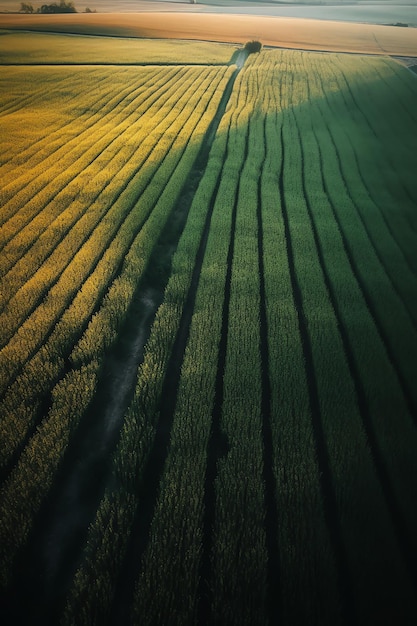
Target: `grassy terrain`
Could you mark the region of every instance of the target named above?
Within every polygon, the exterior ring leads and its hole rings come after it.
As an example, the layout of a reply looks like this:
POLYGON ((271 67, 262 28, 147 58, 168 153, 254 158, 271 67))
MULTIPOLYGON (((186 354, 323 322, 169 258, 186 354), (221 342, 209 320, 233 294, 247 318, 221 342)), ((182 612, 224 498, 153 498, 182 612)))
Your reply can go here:
POLYGON ((414 76, 391 59, 270 49, 251 56, 239 72, 229 63, 234 46, 136 42, 113 40, 101 51, 95 38, 6 34, 21 47, 18 67, 6 67, 12 56, 4 57, 0 85, 0 329, 0 473, 1 616, 6 624, 193 624, 410 625, 416 620, 417 422, 417 198, 415 149, 417 84, 414 76), (202 65, 184 66, 185 54, 210 56, 202 65), (73 66, 86 53, 95 63, 73 66), (59 66, 50 66, 54 40, 59 66), (111 61, 121 67, 99 67, 111 61))

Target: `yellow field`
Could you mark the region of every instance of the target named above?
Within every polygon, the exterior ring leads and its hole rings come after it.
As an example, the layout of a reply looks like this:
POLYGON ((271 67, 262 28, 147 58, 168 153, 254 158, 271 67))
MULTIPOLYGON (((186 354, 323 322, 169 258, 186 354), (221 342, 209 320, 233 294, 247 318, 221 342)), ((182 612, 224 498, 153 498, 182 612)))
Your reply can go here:
POLYGON ((162 40, 158 39, 134 39, 127 37, 118 38, 114 37, 107 38, 103 46, 103 38, 97 37, 71 36, 67 34, 34 32, 28 37, 27 33, 8 31, 0 37, 0 63, 23 64, 126 64, 130 65, 141 64, 180 63, 224 64, 228 63, 237 47, 233 45, 199 41, 181 41, 173 39, 162 40))
POLYGON ((407 29, 389 26, 264 16, 240 15, 150 12, 137 14, 78 14, 56 15, 0 15, 0 28, 13 29, 24 29, 100 35, 112 35, 134 37, 169 38, 241 43, 251 39, 259 39, 263 44, 296 49, 350 52, 405 56, 417 56, 417 41, 416 30, 412 28, 407 29))

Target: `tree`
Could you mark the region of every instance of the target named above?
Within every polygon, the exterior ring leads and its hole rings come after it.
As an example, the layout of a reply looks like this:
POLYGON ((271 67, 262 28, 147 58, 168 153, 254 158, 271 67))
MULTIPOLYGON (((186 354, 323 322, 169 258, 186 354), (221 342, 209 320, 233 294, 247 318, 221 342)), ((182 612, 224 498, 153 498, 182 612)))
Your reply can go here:
POLYGON ((64 13, 75 13, 77 12, 72 1, 67 2, 64 0, 60 0, 60 3, 58 4, 55 2, 49 5, 42 5, 38 12, 43 14, 64 13))
POLYGON ((23 13, 31 14, 34 13, 34 9, 32 5, 33 4, 21 2, 20 12, 23 13))

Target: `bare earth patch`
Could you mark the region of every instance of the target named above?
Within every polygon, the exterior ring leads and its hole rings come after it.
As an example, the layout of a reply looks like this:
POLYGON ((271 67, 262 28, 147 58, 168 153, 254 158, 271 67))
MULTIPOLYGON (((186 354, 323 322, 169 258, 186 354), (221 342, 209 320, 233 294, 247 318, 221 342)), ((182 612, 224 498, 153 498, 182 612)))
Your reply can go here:
POLYGON ((0 16, 0 29, 19 29, 99 35, 204 40, 223 42, 242 43, 252 39, 260 40, 263 44, 294 49, 317 50, 417 57, 417 39, 415 29, 400 29, 394 26, 387 26, 306 19, 244 15, 151 12, 134 14, 98 14, 38 15, 9 15, 5 14, 0 16))

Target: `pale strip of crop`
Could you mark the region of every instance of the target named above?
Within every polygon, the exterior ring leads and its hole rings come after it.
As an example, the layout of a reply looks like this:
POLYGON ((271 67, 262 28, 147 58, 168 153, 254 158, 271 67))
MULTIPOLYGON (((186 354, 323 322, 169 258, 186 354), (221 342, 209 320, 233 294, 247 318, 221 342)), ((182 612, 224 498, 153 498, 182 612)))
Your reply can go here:
MULTIPOLYGON (((381 457, 387 468, 392 488, 395 494, 409 532, 409 539, 413 540, 417 512, 415 504, 417 495, 416 490, 417 479, 414 460, 417 441, 415 426, 406 403, 393 366, 389 359, 379 333, 370 314, 364 297, 353 273, 347 271, 340 275, 334 268, 342 265, 331 260, 330 254, 326 266, 331 277, 340 312, 349 341, 367 404, 367 408, 381 453, 381 457)), ((336 217, 339 210, 346 215, 352 215, 351 209, 344 199, 340 191, 340 183, 337 190, 334 183, 341 174, 334 165, 337 161, 333 158, 328 139, 324 133, 317 133, 318 143, 318 159, 321 163, 323 182, 328 191, 331 204, 330 209, 336 217)), ((316 129, 325 128, 328 117, 328 108, 316 105, 312 107, 312 127, 316 129)), ((352 241, 356 236, 358 226, 353 218, 342 227, 345 237, 339 245, 344 247, 345 254, 349 254, 345 241, 352 241)), ((334 254, 336 237, 333 237, 332 254, 334 254)), ((327 217, 326 228, 332 223, 327 217)), ((339 219, 337 228, 340 228, 343 221, 339 219)))
MULTIPOLYGON (((25 245, 27 230, 36 232, 36 219, 13 240, 11 250, 7 245, 3 251, 3 255, 7 255, 7 267, 14 263, 10 272, 5 276, 6 286, 2 295, 3 304, 10 299, 18 288, 23 284, 23 290, 20 294, 20 299, 24 298, 26 310, 30 311, 30 299, 22 292, 30 290, 29 283, 24 284, 49 255, 65 233, 65 220, 69 220, 70 225, 74 223, 78 216, 82 216, 86 206, 95 204, 102 210, 104 204, 111 206, 110 191, 112 187, 118 188, 123 179, 127 181, 138 175, 137 171, 144 162, 146 169, 141 169, 141 187, 137 188, 138 193, 143 189, 147 181, 154 171, 157 163, 155 147, 158 143, 160 151, 164 149, 165 136, 161 141, 161 135, 167 131, 171 122, 175 123, 175 114, 169 115, 162 119, 157 112, 155 118, 142 116, 127 128, 124 135, 117 136, 113 144, 117 150, 112 163, 109 149, 93 162, 97 171, 95 177, 89 169, 74 179, 74 192, 70 184, 63 192, 63 199, 58 195, 51 207, 52 216, 59 211, 58 216, 51 224, 43 224, 43 214, 38 218, 44 229, 44 233, 38 229, 38 238, 18 263, 12 254, 14 247, 19 251, 25 245), (140 159, 135 160, 131 158, 136 151, 135 136, 141 143, 140 159), (84 187, 92 190, 90 197, 83 191, 84 187), (153 159, 149 164, 145 161, 153 152, 153 159), (114 172, 119 170, 117 178, 114 178, 114 172), (70 206, 64 211, 65 202, 70 206), (144 134, 148 129, 148 137, 144 134)), ((178 98, 182 93, 183 99, 178 101, 178 106, 186 100, 187 83, 184 83, 178 94, 178 98)), ((59 276, 59 268, 50 257, 47 261, 53 269, 53 276, 59 276)), ((80 245, 89 233, 83 224, 80 239, 80 245)), ((45 292, 48 284, 43 280, 42 288, 45 292)), ((80 229, 81 225, 77 223, 76 228, 80 229)), ((171 99, 177 96, 171 93, 171 99)), ((65 246, 65 239, 61 245, 65 246)))
MULTIPOLYGON (((321 186, 320 160, 313 134, 310 107, 291 107, 287 121, 284 125, 284 144, 292 148, 285 153, 284 168, 284 191, 288 212, 290 233, 293 245, 295 267, 303 299, 303 307, 307 322, 314 366, 321 420, 324 432, 340 524, 360 621, 370 622, 375 607, 385 598, 387 609, 401 611, 403 601, 406 614, 413 605, 413 594, 398 549, 391 522, 375 472, 361 421, 353 379, 347 362, 334 308, 335 302, 332 295, 334 284, 329 278, 330 266, 333 280, 337 277, 339 290, 345 293, 351 271, 338 226, 330 210, 325 191, 321 186), (396 584, 401 591, 401 600, 396 593, 396 584), (288 166, 286 178, 286 159, 288 166)), ((305 91, 311 68, 303 69, 301 55, 296 54, 293 58, 294 93, 305 91)), ((359 316, 368 314, 366 308, 359 311, 359 316)), ((349 290, 348 308, 353 305, 349 290)), ((333 163, 331 155, 327 153, 326 158, 333 163)))
POLYGON ((417 56, 417 45, 414 28, 400 28, 393 26, 352 23, 310 19, 247 15, 203 14, 194 10, 190 12, 145 12, 134 14, 106 14, 98 13, 93 16, 80 13, 76 14, 42 16, 34 15, 2 15, 1 20, 4 28, 15 29, 54 31, 77 33, 116 35, 122 34, 127 37, 175 38, 180 39, 226 42, 230 41, 243 43, 254 38, 260 38, 265 45, 296 49, 323 50, 369 54, 389 54, 403 56, 417 56))
POLYGON ((280 177, 283 156, 282 152, 281 133, 284 116, 281 106, 291 88, 289 58, 286 52, 272 54, 263 52, 258 58, 265 77, 258 95, 257 106, 264 114, 264 136, 266 155, 260 178, 263 231, 263 253, 269 356, 269 377, 271 388, 271 421, 274 456, 273 470, 276 481, 276 505, 278 520, 277 530, 281 576, 280 582, 283 624, 302 624, 316 621, 323 624, 340 624, 340 600, 338 596, 336 568, 324 516, 319 471, 317 463, 302 346, 291 281, 281 204, 280 177))
MULTIPOLYGON (((26 415, 26 410, 20 396, 40 397, 45 393, 46 385, 58 375, 62 364, 61 356, 69 349, 96 306, 96 300, 105 289, 110 276, 114 273, 114 248, 119 258, 123 258, 132 235, 132 221, 140 219, 141 211, 130 211, 130 217, 123 225, 121 232, 126 231, 128 239, 121 247, 117 239, 106 251, 104 256, 77 295, 75 299, 53 331, 48 341, 24 368, 14 384, 8 389, 2 406, 9 417, 2 425, 4 430, 3 436, 7 443, 3 454, 10 457, 30 423, 28 415, 18 431, 13 424, 13 415, 19 407, 26 415), (46 361, 52 366, 53 374, 46 367, 42 373, 44 378, 36 374, 39 361, 45 360, 45 353, 51 355, 46 361), (27 376, 30 381, 34 373, 36 377, 27 390, 27 376)), ((207 89, 209 81, 213 90, 213 76, 218 70, 211 70, 202 85, 203 104, 200 109, 191 115, 190 121, 185 124, 181 116, 176 118, 180 129, 183 125, 183 131, 178 137, 165 167, 167 180, 172 176, 172 170, 180 159, 179 148, 182 143, 184 153, 178 171, 167 186, 163 195, 159 199, 161 179, 153 185, 147 198, 140 198, 138 208, 146 202, 144 208, 145 212, 149 212, 149 206, 158 201, 159 211, 154 210, 146 228, 136 238, 134 252, 127 257, 138 258, 141 272, 144 268, 153 244, 162 226, 160 212, 166 215, 181 187, 198 149, 198 143, 192 143, 188 146, 188 139, 205 109, 204 98, 209 99, 211 93, 207 89)), ((131 296, 138 279, 138 275, 131 277, 131 267, 126 263, 129 280, 127 293, 119 308, 126 307, 126 295, 131 296)), ((109 338, 97 338, 94 353, 98 353, 98 345, 102 346, 114 339, 114 323, 112 333, 109 338)), ((110 300, 110 328, 117 314, 114 308, 114 300, 110 300)), ((127 285, 119 283, 114 295, 116 298, 121 296, 127 285)), ((63 289, 62 298, 66 298, 65 281, 61 279, 63 289)), ((195 99, 191 96, 189 110, 191 111, 195 99)), ((84 267, 83 256, 78 255, 82 269, 84 267)), ((69 265, 69 271, 73 272, 73 267, 69 265)), ((209 119, 202 122, 207 126, 209 119)), ((225 70, 219 70, 224 76, 225 70)), ((137 261, 132 266, 137 268, 137 261)), ((199 130, 196 135, 201 137, 199 130)), ((95 234, 98 239, 97 230, 95 234)))
MULTIPOLYGON (((415 281, 408 283, 408 297, 407 293, 407 285, 403 285, 404 300, 392 286, 392 282, 385 269, 384 262, 384 250, 381 249, 379 257, 375 254, 375 250, 369 244, 368 233, 358 219, 357 212, 352 204, 351 198, 347 197, 345 201, 350 210, 338 213, 342 228, 356 218, 359 222, 355 228, 355 237, 349 237, 347 245, 351 254, 366 297, 380 332, 389 352, 390 357, 401 379, 402 384, 412 403, 414 412, 417 406, 417 390, 415 384, 415 356, 417 352, 417 332, 415 323, 411 320, 407 304, 413 311, 412 298, 416 292, 415 281)), ((340 205, 339 195, 346 187, 346 182, 343 177, 344 171, 342 164, 340 173, 343 186, 337 185, 334 177, 329 180, 330 190, 338 200, 336 204, 340 205)), ((333 142, 327 149, 333 156, 335 162, 343 163, 343 156, 333 142)), ((391 274, 401 270, 392 266, 391 274)), ((375 144, 373 150, 377 151, 379 147, 375 144)), ((367 228, 372 230, 372 222, 367 228)), ((389 255, 389 248, 385 253, 389 255)), ((332 132, 330 127, 330 137, 332 132)))
MULTIPOLYGON (((157 408, 167 365, 191 279, 196 254, 209 205, 224 159, 228 121, 224 115, 211 153, 209 163, 193 204, 173 262, 173 268, 162 304, 158 311, 146 349, 144 361, 139 371, 136 393, 122 430, 119 448, 114 458, 115 488, 109 487, 90 531, 85 560, 77 573, 68 600, 64 622, 81 614, 82 623, 89 623, 96 606, 100 606, 105 614, 111 597, 107 590, 112 587, 113 572, 119 569, 133 521, 133 513, 138 504, 137 499, 132 502, 124 501, 120 494, 130 494, 143 473, 148 453, 152 445, 158 414, 157 408), (102 543, 103 519, 115 519, 112 538, 107 538, 102 543), (122 518, 117 512, 120 506, 129 508, 122 518), (98 558, 101 564, 100 571, 91 566, 98 558), (85 603, 84 599, 87 588, 91 602, 85 603)), ((202 318, 201 306, 206 311, 205 291, 209 286, 214 272, 215 277, 213 293, 216 303, 224 288, 225 265, 218 261, 223 254, 219 244, 225 238, 230 217, 231 204, 221 200, 224 194, 218 194, 217 228, 213 228, 204 262, 206 278, 197 298, 196 313, 192 322, 190 342, 187 349, 180 392, 179 409, 174 417, 171 452, 180 446, 185 455, 183 479, 176 499, 169 496, 169 488, 177 474, 177 455, 168 456, 167 469, 162 478, 160 496, 143 567, 149 574, 141 575, 135 601, 136 611, 140 612, 142 621, 166 611, 166 601, 158 603, 168 591, 160 572, 166 571, 168 553, 172 554, 173 571, 170 581, 181 597, 195 587, 196 579, 184 572, 178 560, 177 537, 184 533, 190 545, 188 563, 191 571, 195 571, 199 557, 199 525, 195 526, 193 510, 201 513, 199 499, 195 498, 197 477, 186 479, 196 460, 193 455, 198 454, 196 438, 190 447, 181 438, 184 423, 192 422, 197 436, 200 423, 205 429, 210 421, 210 405, 213 401, 217 362, 216 356, 207 361, 207 341, 211 346, 210 354, 217 353, 216 339, 219 335, 221 324, 221 304, 202 318), (207 406, 203 412, 196 389, 187 401, 190 380, 185 374, 190 366, 200 369, 203 379, 200 384, 207 395, 207 406), (169 535, 161 534, 168 518, 172 529, 169 535), (188 403, 192 400, 198 403, 198 410, 188 403), (212 332, 207 332, 206 323, 211 324, 212 332), (189 455, 193 456, 191 467, 188 462, 189 455), (205 331, 201 334, 201 324, 205 324, 205 331), (186 516, 182 515, 185 506, 188 512, 186 516), (183 575, 179 576, 178 566, 183 575)), ((228 185, 224 180, 223 189, 228 185)))
POLYGON ((88 366, 70 372, 54 389, 51 396, 51 407, 48 417, 39 428, 29 444, 23 452, 18 465, 13 470, 7 482, 0 487, 0 536, 2 548, 2 556, 0 568, 0 586, 4 591, 10 583, 13 575, 13 566, 17 551, 30 533, 34 516, 37 512, 45 495, 51 487, 58 467, 67 446, 70 436, 75 430, 94 393, 98 372, 98 363, 91 362, 88 366), (33 487, 33 476, 42 488, 36 491, 33 487))
MULTIPOLYGON (((25 506, 21 504, 17 511, 14 507, 8 511, 5 524, 17 526, 15 514, 25 518, 19 531, 15 528, 13 545, 9 546, 10 551, 7 556, 7 562, 11 565, 14 560, 16 552, 26 539, 32 518, 46 494, 49 484, 43 482, 42 477, 48 471, 48 467, 42 467, 42 471, 37 476, 33 476, 27 461, 31 456, 32 446, 40 446, 39 433, 31 439, 22 456, 16 469, 7 483, 5 489, 8 504, 12 501, 12 494, 21 494, 23 498, 18 498, 18 502, 25 502, 25 506)), ((167 185, 165 196, 160 203, 166 212, 172 205, 175 194, 181 188, 177 177, 172 179, 172 185, 167 185)), ((198 143, 187 147, 188 153, 181 170, 179 174, 183 182, 195 157, 198 147, 198 143)), ((66 433, 62 447, 57 448, 56 456, 52 455, 45 457, 45 463, 49 464, 49 472, 53 474, 68 440, 70 434, 66 433)), ((40 431, 54 429, 54 420, 58 419, 62 422, 59 412, 52 411, 43 423, 40 431)), ((67 401, 65 393, 65 380, 56 387, 56 402, 65 406, 67 401), (63 395, 60 390, 64 389, 63 395)), ((140 258, 139 254, 141 247, 139 239, 131 249, 132 258, 140 258)), ((83 399, 79 398, 76 415, 78 420, 82 412, 83 399)), ((209 95, 203 83, 202 95, 208 99, 209 95)), ((86 304, 79 299, 80 314, 84 309, 86 304)), ((92 361, 93 369, 97 372, 97 361, 92 361)), ((132 267, 126 269, 127 274, 132 271, 132 267)), ((200 108, 199 116, 204 111, 204 107, 200 108)), ((46 438, 43 445, 49 445, 46 438)), ((203 123, 207 128, 208 120, 203 123)), ((193 102, 191 98, 190 107, 192 108, 193 102)), ((146 233, 143 238, 148 239, 146 233)), ((221 72, 225 76, 226 72, 221 72)), ((151 215, 159 212, 155 211, 151 215)), ((58 332, 58 342, 60 337, 58 332)))
MULTIPOLYGON (((200 276, 189 336, 182 367, 167 459, 160 485, 160 491, 151 528, 149 543, 144 556, 135 595, 134 618, 141 618, 145 623, 164 622, 174 615, 174 623, 195 623, 199 618, 198 591, 202 552, 205 490, 208 446, 211 434, 218 368, 218 358, 222 327, 223 305, 232 222, 239 168, 236 157, 226 139, 231 137, 232 129, 245 101, 240 76, 236 82, 230 106, 220 125, 210 157, 209 166, 201 183, 193 207, 197 211, 200 203, 205 206, 210 199, 217 179, 222 169, 221 181, 216 195, 205 254, 200 276), (229 155, 223 164, 226 148, 229 155), (165 570, 167 562, 170 563, 169 573, 165 570)), ((238 157, 241 162, 244 154, 240 151, 238 157)))
MULTIPOLYGON (((117 92, 111 99, 111 108, 106 116, 104 111, 98 110, 93 118, 94 128, 93 133, 91 123, 85 128, 79 128, 76 121, 75 126, 75 131, 67 145, 63 144, 64 137, 58 135, 59 147, 55 153, 49 156, 48 148, 45 159, 31 171, 25 171, 17 180, 10 183, 4 191, 4 206, 3 223, 8 219, 14 216, 16 211, 23 207, 24 223, 28 223, 33 215, 37 214, 47 202, 54 198, 77 174, 82 171, 116 139, 121 130, 129 128, 129 114, 136 120, 160 94, 157 88, 150 96, 151 102, 146 102, 146 72, 142 73, 144 79, 138 89, 138 94, 142 101, 137 103, 141 106, 135 111, 135 103, 129 102, 126 110, 119 106, 130 93, 137 91, 130 84, 123 90, 121 94, 117 92), (54 168, 56 174, 55 179, 51 181, 48 175, 50 168, 54 168)), ((161 80, 160 88, 162 93, 168 88, 161 80)), ((170 75, 174 74, 175 70, 170 70, 170 75)))
MULTIPOLYGON (((323 92, 323 81, 319 78, 314 97, 326 101, 326 119, 330 122, 333 144, 337 144, 337 150, 338 160, 347 193, 352 201, 372 246, 392 285, 399 295, 412 319, 415 327, 417 323, 417 276, 412 270, 400 245, 405 234, 410 230, 403 224, 401 228, 387 221, 380 207, 376 205, 369 193, 368 189, 365 185, 355 152, 363 152, 363 132, 355 121, 346 105, 343 97, 335 92, 328 92, 327 87, 337 78, 338 72, 333 75, 327 71, 332 68, 327 67, 326 78, 326 88, 323 92), (337 120, 343 120, 343 123, 333 123, 337 120)), ((323 76, 324 68, 322 64, 317 64, 318 77, 323 76)), ((402 131, 408 132, 408 125, 402 131)), ((379 184, 379 188, 384 187, 383 183, 379 184)))
MULTIPOLYGON (((8 133, 9 139, 5 146, 0 173, 4 177, 13 168, 15 178, 34 166, 61 147, 63 135, 67 141, 71 138, 72 129, 76 120, 75 132, 79 134, 83 123, 94 117, 94 113, 99 107, 101 115, 108 107, 116 88, 115 80, 109 81, 108 75, 102 68, 96 69, 82 68, 76 73, 73 68, 44 68, 40 71, 33 71, 29 78, 25 78, 25 72, 21 72, 19 68, 5 69, 11 80, 30 85, 31 89, 35 94, 30 102, 20 94, 15 95, 15 111, 8 114, 1 122, 3 127, 11 129, 8 133), (46 84, 42 93, 36 93, 35 84, 46 84), (49 79, 54 79, 54 88, 48 88, 49 79), (67 76, 65 82, 60 76, 67 76)), ((117 76, 119 87, 119 95, 126 87, 126 81, 123 85, 123 73, 121 69, 117 76)), ((5 143, 8 137, 3 137, 5 143)))

